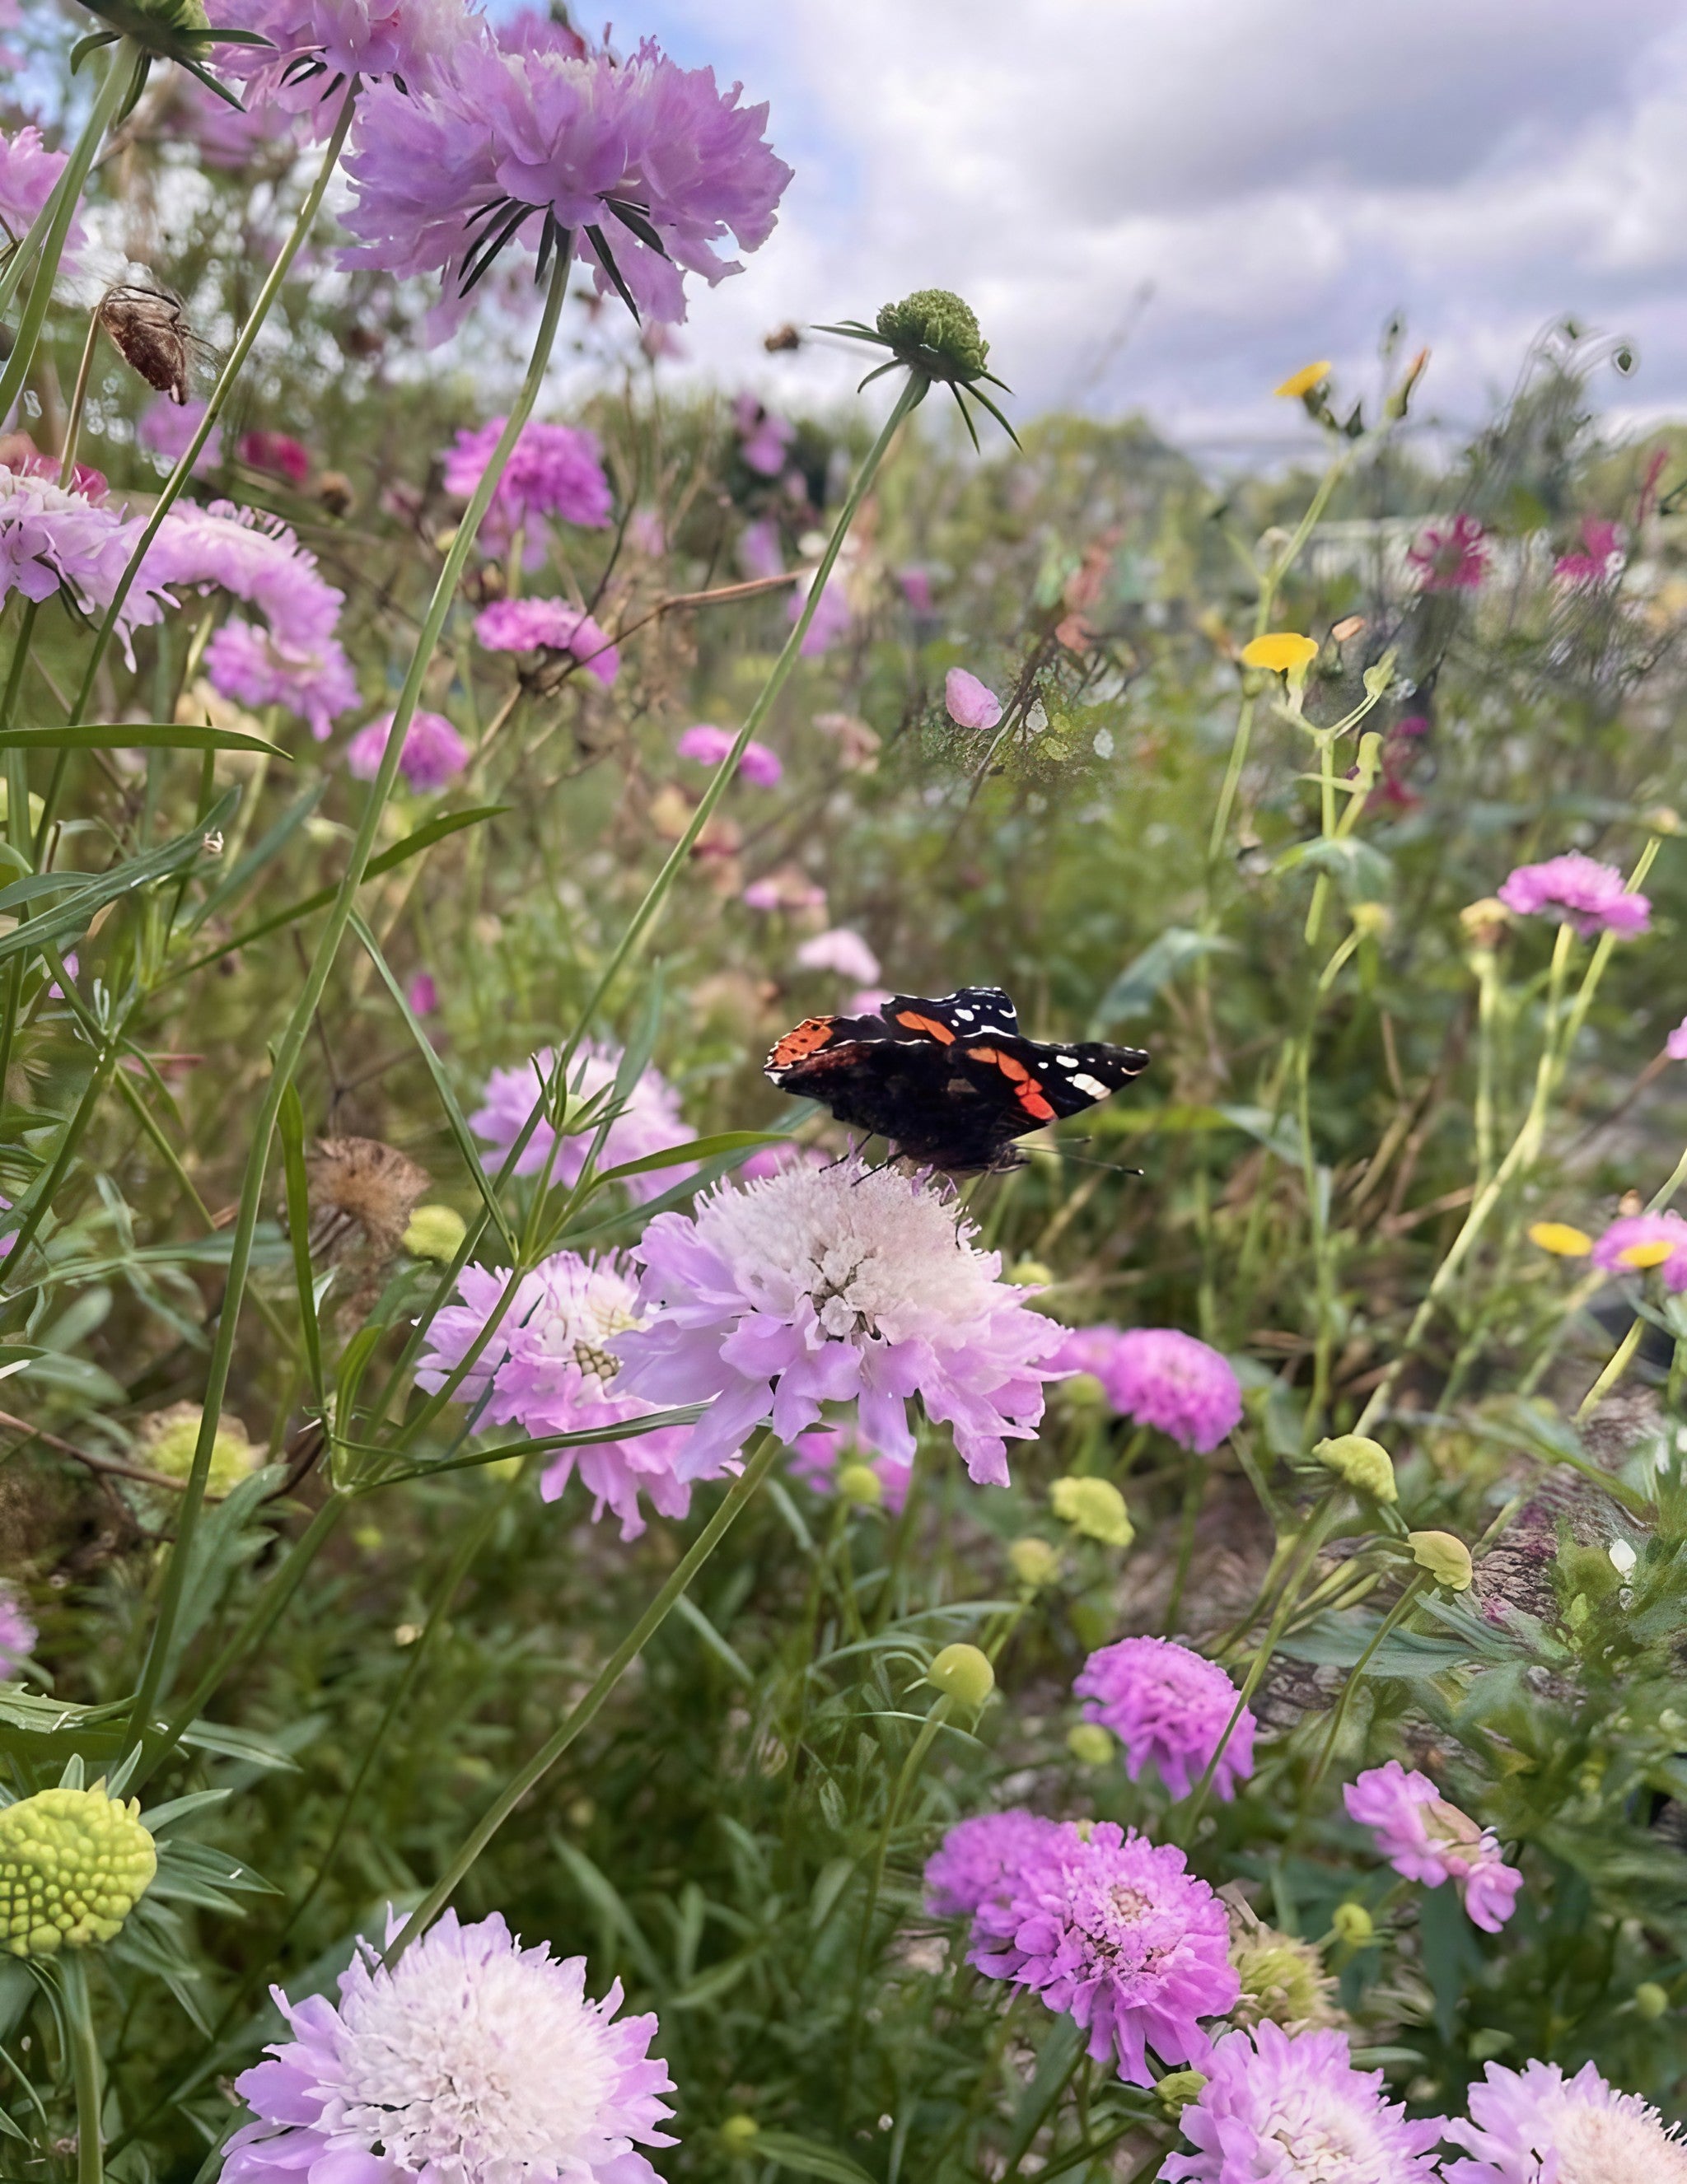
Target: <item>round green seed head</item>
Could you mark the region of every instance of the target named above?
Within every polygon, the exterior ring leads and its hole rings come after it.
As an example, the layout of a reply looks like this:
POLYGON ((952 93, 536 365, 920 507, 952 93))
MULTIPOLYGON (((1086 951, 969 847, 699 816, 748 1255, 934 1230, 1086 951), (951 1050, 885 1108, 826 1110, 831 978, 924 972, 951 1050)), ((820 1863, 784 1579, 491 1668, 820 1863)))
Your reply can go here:
POLYGON ((1008 1550, 1009 1564, 1020 1583, 1034 1590, 1042 1589, 1057 1581, 1062 1563, 1058 1549, 1036 1535, 1026 1535, 1013 1541, 1008 1550))
POLYGON ((760 2127, 756 2118, 740 2112, 726 2118, 719 2127, 719 2138, 723 2148, 729 2156, 737 2157, 748 2154, 760 2134, 760 2127))
POLYGON ((969 382, 986 370, 989 350, 971 308, 951 292, 934 288, 917 291, 899 303, 884 305, 877 314, 876 329, 904 363, 935 380, 969 382))
POLYGON ((1169 2115, 1176 2115, 1187 2105, 1197 2098, 1208 2081, 1205 2075, 1198 2070, 1187 2069, 1170 2072, 1156 2082, 1154 2090, 1160 2104, 1169 2115))
POLYGON ((1056 1279, 1053 1271, 1046 1263, 1037 1260, 1027 1258, 1017 1262, 1008 1269, 1006 1279, 1015 1286, 1041 1288, 1053 1285, 1056 1279))
POLYGON ((0 1935, 14 1957, 38 1958, 115 1939, 126 1916, 153 1880, 158 1862, 153 1837, 139 1819, 139 1800, 112 1800, 100 1782, 91 1789, 50 1788, 0 1809, 0 1935))
POLYGON ((1662 2017, 1669 2008, 1670 1999, 1667 1990, 1657 1982, 1646 1981, 1640 1984, 1634 1991, 1634 2000, 1636 2011, 1644 2020, 1654 2021, 1662 2017))
MULTIPOLYGON (((151 1415, 142 1421, 136 1435, 138 1459, 146 1468, 184 1482, 189 1477, 203 1418, 202 1408, 185 1401, 151 1415)), ((261 1451, 249 1440, 241 1420, 226 1413, 218 1423, 207 1480, 207 1490, 213 1497, 223 1497, 261 1462, 261 1451)))
POLYGON ((1250 2027, 1267 2019, 1287 2029, 1305 2030, 1337 2023, 1339 2014, 1330 1999, 1335 1985, 1314 1945, 1263 1925, 1252 1932, 1233 1938, 1230 1957, 1243 1990, 1232 2014, 1235 2023, 1250 2027))
POLYGON ((411 1256, 448 1264, 455 1258, 466 1234, 466 1225, 461 1217, 453 1209, 444 1205, 428 1204, 416 1206, 402 1238, 403 1247, 411 1256))
POLYGON ((1439 1529, 1409 1533, 1408 1540, 1415 1561, 1450 1591, 1462 1591, 1471 1587, 1474 1568, 1467 1546, 1454 1535, 1439 1529))
POLYGON ((1392 1504, 1396 1501, 1398 1491, 1392 1460, 1387 1450, 1377 1441, 1355 1433, 1322 1440, 1311 1451, 1319 1461, 1353 1486, 1369 1493, 1380 1502, 1392 1504))
POLYGON ((1066 1741, 1069 1750, 1080 1763, 1088 1766, 1108 1765, 1114 1755, 1114 1741, 1109 1731, 1098 1724, 1081 1721, 1068 1730, 1066 1741))
POLYGON ((1364 1946, 1372 1939, 1375 1930, 1374 1921, 1368 1909, 1360 1903, 1349 1900, 1338 1904, 1331 1915, 1332 1927, 1338 1938, 1352 1948, 1364 1946))
POLYGON ((869 1464, 857 1462, 843 1465, 835 1475, 837 1490, 846 1501, 860 1507, 876 1507, 883 1503, 884 1491, 881 1479, 869 1464))
POLYGON ((929 1682, 945 1696, 974 1709, 982 1706, 995 1686, 993 1665, 980 1648, 967 1643, 957 1642, 942 1648, 932 1662, 927 1674, 929 1682))
POLYGON ((1082 1535, 1116 1547, 1127 1547, 1134 1538, 1134 1531, 1123 1496, 1111 1482, 1095 1476, 1066 1476, 1054 1481, 1049 1496, 1056 1515, 1073 1526, 1082 1535))

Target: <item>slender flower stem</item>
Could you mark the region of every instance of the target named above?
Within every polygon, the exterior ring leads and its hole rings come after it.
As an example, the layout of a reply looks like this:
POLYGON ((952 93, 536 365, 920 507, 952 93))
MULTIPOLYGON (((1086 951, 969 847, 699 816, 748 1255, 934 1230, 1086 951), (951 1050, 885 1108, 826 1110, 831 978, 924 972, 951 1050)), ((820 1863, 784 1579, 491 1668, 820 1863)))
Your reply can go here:
POLYGON ((209 1362, 200 1430, 129 1732, 138 1741, 158 1701, 185 1582, 187 1546, 198 1521, 232 1360, 240 1308, 249 1270, 269 1156, 281 1106, 300 1059, 371 855, 425 677, 479 528, 513 447, 535 404, 556 333, 567 290, 570 261, 559 252, 528 370, 502 432, 445 559, 395 708, 394 721, 334 903, 329 910, 300 995, 277 1044, 271 1075, 255 1122, 232 1238, 225 1295, 209 1362))
POLYGON ((1385 1615, 1343 1684, 1332 1713, 1325 1740, 1305 1786, 1308 1797, 1321 1779, 1332 1756, 1352 1697, 1370 1663, 1385 1641, 1416 1605, 1420 1595, 1433 1580, 1427 1570, 1419 1570, 1413 1575, 1393 1607, 1385 1615))
POLYGON ((104 2171, 103 2146, 101 2060, 92 2018, 85 1961, 77 1951, 64 1951, 59 1964, 60 1995, 64 2005, 75 2100, 77 2126, 77 2184, 103 2184, 104 2171))
POLYGON ((1589 1417, 1626 1371, 1635 1353, 1644 1331, 1645 1321, 1636 1315, 1615 1351, 1589 1390, 1574 1414, 1578 1425, 1589 1417))
POLYGON ((449 1861, 440 1876, 387 1947, 383 1958, 389 1966, 396 1963, 411 1941, 423 1934, 515 1808, 591 1723, 626 1671, 663 1622, 755 1493, 779 1451, 780 1443, 764 1428, 760 1442, 710 1519, 650 1605, 615 1650, 590 1687, 547 1741, 517 1771, 449 1861))

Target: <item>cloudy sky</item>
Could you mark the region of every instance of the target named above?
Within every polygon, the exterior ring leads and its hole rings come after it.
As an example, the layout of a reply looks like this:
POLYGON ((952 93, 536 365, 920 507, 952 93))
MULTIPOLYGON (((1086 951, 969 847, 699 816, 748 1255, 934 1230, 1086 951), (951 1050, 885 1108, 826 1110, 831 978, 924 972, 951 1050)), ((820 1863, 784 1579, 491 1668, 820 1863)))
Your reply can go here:
POLYGON ((1333 357, 1347 384, 1367 383, 1383 321, 1398 308, 1435 356, 1427 395, 1450 423, 1472 419, 1511 380, 1532 334, 1565 311, 1637 344, 1640 370, 1629 382, 1601 375, 1599 398, 1617 412, 1687 410, 1687 0, 643 0, 615 25, 618 44, 645 31, 771 103, 773 141, 798 170, 776 234, 740 276, 698 298, 688 337, 694 366, 795 398, 846 384, 846 358, 812 351, 789 362, 764 357, 759 337, 779 322, 860 315, 917 285, 954 287, 975 304, 1022 410, 1078 401, 1106 415, 1142 409, 1172 432, 1221 449, 1292 441, 1297 421, 1268 390, 1312 357, 1333 357))

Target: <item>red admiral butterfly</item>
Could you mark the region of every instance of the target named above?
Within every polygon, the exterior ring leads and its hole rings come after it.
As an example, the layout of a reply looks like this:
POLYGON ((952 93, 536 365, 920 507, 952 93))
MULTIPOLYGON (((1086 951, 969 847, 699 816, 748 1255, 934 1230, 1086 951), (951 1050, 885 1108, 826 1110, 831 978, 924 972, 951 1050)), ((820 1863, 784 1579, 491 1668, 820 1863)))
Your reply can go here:
POLYGON ((764 1072, 782 1090, 819 1101, 841 1123, 885 1138, 904 1156, 952 1175, 1004 1169, 1022 1164, 1012 1141, 1056 1119, 1081 1113, 1140 1074, 1151 1058, 1143 1050, 1095 1042, 1064 1045, 1036 1042, 1020 1034, 1014 1005, 1000 989, 968 988, 937 999, 893 995, 875 1016, 810 1017, 778 1040, 768 1055, 764 1072))

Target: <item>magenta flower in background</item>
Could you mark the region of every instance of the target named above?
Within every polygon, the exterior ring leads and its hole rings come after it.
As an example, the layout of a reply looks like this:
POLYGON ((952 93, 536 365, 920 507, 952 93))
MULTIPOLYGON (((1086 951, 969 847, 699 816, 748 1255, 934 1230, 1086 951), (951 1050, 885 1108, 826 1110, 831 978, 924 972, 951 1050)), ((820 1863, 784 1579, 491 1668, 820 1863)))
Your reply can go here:
POLYGON ((975 1229, 929 1184, 852 1160, 822 1169, 798 1167, 740 1188, 723 1184, 700 1200, 693 1214, 658 1214, 634 1251, 645 1267, 640 1296, 651 1323, 617 1341, 625 1387, 661 1404, 712 1401, 689 1447, 687 1466, 714 1462, 766 1419, 786 1444, 818 1421, 826 1404, 853 1404, 857 1441, 906 1467, 915 1451, 907 1404, 917 1392, 930 1420, 952 1425, 957 1447, 975 1481, 1007 1484, 1006 1440, 1031 1438, 1042 1413, 1045 1360, 1058 1345, 1061 1330, 1026 1305, 1025 1293, 999 1280, 1000 1256, 977 1250, 975 1229))
MULTIPOLYGON (((80 975, 80 961, 77 950, 66 950, 61 958, 66 976, 73 983, 80 975)), ((64 988, 55 978, 47 985, 47 999, 65 999, 64 988)))
POLYGON ((974 1918, 986 1898, 1001 1899, 1012 1892, 1022 1863, 1059 1839, 1059 1824, 1019 1808, 969 1817, 951 1827, 924 1869, 925 1908, 930 1915, 938 1919, 974 1918))
POLYGON ((786 451, 796 435, 796 427, 787 420, 765 410, 757 397, 748 393, 736 398, 734 404, 735 420, 740 437, 740 454, 747 467, 766 477, 777 477, 785 466, 786 451))
POLYGON ((1449 525, 1427 525, 1406 555, 1417 574, 1419 591, 1427 593, 1478 588, 1484 580, 1489 567, 1489 550, 1483 526, 1468 513, 1459 513, 1449 525))
POLYGON ((1213 1792, 1224 1802, 1233 1797, 1237 1783, 1253 1773, 1255 1718, 1245 1706, 1226 1740, 1238 1695, 1229 1676, 1219 1664, 1167 1638, 1141 1636, 1125 1639, 1091 1654, 1073 1685, 1086 1719, 1105 1726, 1121 1741, 1129 1778, 1137 1780, 1145 1765, 1154 1764, 1173 1797, 1186 1797, 1223 1747, 1213 1778, 1213 1792))
MULTIPOLYGON (((47 148, 39 129, 25 123, 9 137, 0 131, 0 223, 13 239, 21 240, 45 205, 69 158, 65 152, 47 148)), ((60 262, 60 271, 67 276, 75 273, 87 239, 78 215, 72 218, 60 262)))
POLYGON ((880 976, 880 965, 876 956, 859 934, 846 928, 834 928, 804 941, 796 950, 796 961, 805 969, 830 971, 860 985, 874 986, 880 976))
MULTIPOLYGON (((488 521, 496 513, 508 531, 533 517, 551 516, 581 527, 604 528, 611 523, 614 505, 596 435, 584 429, 529 421, 522 429, 495 490, 488 521)), ((507 421, 499 415, 479 428, 461 428, 443 460, 445 491, 466 501, 478 486, 507 421)))
POLYGON ((1640 2095, 1616 2091, 1589 2061, 1571 2077, 1556 2064, 1531 2059, 1518 2071, 1489 2061, 1483 2082, 1469 2086, 1469 2119, 1448 2121, 1444 2134, 1473 2158, 1451 2159, 1445 2167, 1446 2184, 1687 2184, 1687 2149, 1678 2126, 1667 2125, 1661 2113, 1640 2095))
POLYGON ((541 650, 566 651, 606 688, 616 681, 620 662, 618 649, 601 627, 589 615, 560 599, 504 599, 487 607, 474 624, 477 638, 487 649, 517 651, 541 650))
POLYGON ((915 615, 928 616, 933 612, 933 597, 930 573, 923 568, 912 566, 900 572, 898 582, 905 600, 915 615))
POLYGON ((407 989, 406 1000, 411 1012, 420 1018, 436 1013, 439 1005, 438 987, 433 977, 427 972, 420 972, 413 977, 407 989))
MULTIPOLYGON (((12 1585, 0 1580, 0 1680, 10 1680, 30 1658, 38 1636, 37 1629, 12 1585)), ((0 1256, 11 1239, 0 1240, 0 1256)))
POLYGON ((1188 1872, 1183 1853, 1107 1822, 1061 1825, 1052 1838, 1028 1847, 997 1895, 983 1897, 976 1912, 969 1960, 981 1973, 1031 1989, 1051 2010, 1068 2014, 1089 2034, 1088 2052, 1095 2061, 1114 2061, 1124 2081, 1147 2086, 1159 2074, 1146 2059, 1151 2048, 1159 2064, 1206 2064, 1212 2046, 1198 2020, 1226 2013, 1237 2001, 1241 1986, 1228 1956, 1228 1923, 1225 1907, 1205 1883, 1188 1872))
POLYGON ((226 171, 242 170, 272 151, 290 158, 297 145, 293 120, 277 107, 266 103, 246 109, 235 108, 183 70, 176 74, 172 119, 182 135, 197 146, 202 164, 226 171))
POLYGON ((1665 1287, 1674 1293, 1687 1290, 1687 1220, 1672 1210, 1621 1217, 1608 1225, 1595 1244, 1591 1256, 1594 1265, 1612 1273, 1642 1271, 1656 1267, 1665 1287))
POLYGON ((1290 2034, 1268 2019, 1250 2031, 1233 2030, 1221 2036, 1204 2066, 1208 2082, 1180 2116, 1180 2128, 1197 2152, 1171 2153, 1159 2172, 1167 2184, 1436 2184, 1440 2174, 1433 2154, 1445 2130, 1442 2119, 1409 2120, 1403 2107, 1385 2100, 1383 2071, 1355 2070, 1345 2036, 1330 2029, 1290 2034))
MULTIPOLYGON (((345 2184, 405 2184, 405 2180, 568 2179, 568 2184, 661 2184, 638 2147, 673 2144, 658 2127, 672 2113, 661 2097, 673 2089, 664 2064, 648 2052, 658 2028, 654 2014, 616 2020, 623 1998, 618 1981, 598 2003, 585 1997, 586 1958, 554 1959, 546 1944, 524 1949, 498 1914, 464 1926, 449 1910, 388 1970, 377 1945, 360 1940, 338 1984, 338 2003, 316 1994, 294 2005, 278 1987, 271 1991, 293 2036, 271 2044, 267 2059, 235 2081, 254 2119, 228 2142, 222 2184, 299 2184, 307 2176, 345 2184)), ((404 1922, 389 1914, 389 1941, 404 1922)))
MULTIPOLYGON (((140 521, 126 520, 110 504, 82 491, 62 488, 56 482, 57 464, 31 463, 26 466, 0 464, 0 605, 15 591, 31 601, 44 601, 64 587, 86 614, 97 614, 109 606, 142 527, 140 521)), ((157 623, 163 616, 162 584, 154 579, 149 557, 144 578, 132 585, 117 626, 126 653, 134 628, 157 623)), ((93 482, 98 473, 79 474, 93 482)))
POLYGON ((752 579, 768 579, 784 573, 785 565, 778 525, 769 518, 747 525, 740 535, 737 548, 737 561, 746 577, 752 579))
POLYGON ((684 272, 716 282, 742 268, 718 256, 712 246, 733 235, 746 250, 765 242, 791 172, 763 140, 767 107, 741 108, 739 87, 721 94, 711 70, 683 70, 648 40, 627 61, 533 47, 503 53, 489 41, 460 40, 447 66, 417 96, 407 97, 391 82, 377 85, 360 104, 348 170, 355 196, 344 221, 361 244, 347 259, 405 276, 439 273, 445 290, 439 332, 461 320, 472 282, 506 243, 537 251, 545 238, 567 235, 606 297, 617 285, 604 260, 607 252, 642 314, 672 323, 685 318, 684 272), (646 226, 661 238, 665 257, 638 237, 646 226))
POLYGON ((739 1164, 735 1171, 740 1181, 760 1180, 780 1173, 787 1167, 802 1164, 814 1167, 828 1165, 832 1156, 818 1145, 802 1144, 793 1139, 785 1139, 754 1148, 739 1164))
POLYGON ((280 478, 293 488, 301 488, 309 478, 312 462, 309 451, 299 441, 287 433, 260 429, 243 433, 236 446, 240 462, 280 478))
MULTIPOLYGON (((439 713, 419 709, 413 716, 405 738, 399 767, 413 789, 427 794, 444 788, 461 773, 469 757, 468 746, 450 722, 439 713)), ((346 749, 347 769, 357 778, 372 781, 378 772, 396 716, 389 712, 365 727, 351 740, 346 749)))
POLYGON ((1590 588, 1610 580, 1620 571, 1624 560, 1619 525, 1609 521, 1589 518, 1581 523, 1581 549, 1556 559, 1554 566, 1555 577, 1572 588, 1590 588))
MULTIPOLYGON (((599 1162, 600 1169, 614 1167, 690 1141, 693 1134, 681 1117, 678 1095, 654 1066, 646 1067, 635 1080, 622 1111, 610 1125, 599 1162)), ((508 1150, 539 1103, 541 1079, 548 1081, 556 1056, 545 1048, 521 1067, 494 1069, 488 1079, 483 1106, 467 1118, 473 1134, 499 1151, 508 1150)), ((571 1107, 580 1107, 613 1085, 622 1060, 618 1050, 582 1040, 568 1068, 568 1096, 571 1107)), ((568 1187, 578 1179, 596 1133, 595 1126, 564 1139, 550 1171, 553 1180, 568 1187)), ((628 1194, 640 1202, 658 1195, 695 1172, 695 1163, 680 1163, 626 1178, 628 1194)), ((516 1165, 516 1175, 532 1175, 543 1170, 556 1136, 550 1123, 541 1119, 516 1165)))
POLYGON ((483 31, 462 0, 218 0, 216 20, 220 26, 253 31, 269 41, 268 47, 225 44, 215 48, 217 71, 243 84, 248 109, 271 103, 310 118, 318 135, 327 135, 337 114, 338 95, 355 74, 368 81, 392 80, 395 96, 426 91, 453 54, 483 38, 483 31))
POLYGON ((1624 878, 1617 867, 1599 862, 1579 851, 1572 851, 1547 861, 1516 868, 1497 890, 1499 900, 1520 916, 1559 911, 1568 916, 1584 938, 1606 930, 1623 938, 1647 930, 1651 907, 1645 895, 1628 890, 1624 878))
MULTIPOLYGON (((816 611, 799 648, 801 657, 819 657, 849 632, 853 619, 842 585, 835 577, 828 581, 817 605, 816 611)), ((802 617, 812 586, 800 583, 789 604, 788 619, 794 624, 802 617)))
POLYGON ((1057 1361, 1064 1369, 1092 1373, 1099 1379, 1114 1410, 1161 1431, 1193 1451, 1209 1453, 1233 1430, 1243 1417, 1243 1394, 1233 1369, 1221 1354, 1198 1339, 1170 1328, 1120 1330, 1105 1325, 1071 1330, 1057 1361))
POLYGON ((497 44, 506 52, 555 52, 572 58, 584 59, 590 51, 585 40, 543 8, 530 6, 522 8, 492 26, 497 44))
POLYGON ((872 1016, 880 1013, 885 1006, 893 997, 891 989, 880 986, 870 986, 859 989, 849 997, 843 1012, 852 1016, 872 1016))
MULTIPOLYGON (((654 1407, 616 1388, 617 1362, 609 1345, 615 1336, 640 1324, 634 1286, 617 1254, 592 1260, 563 1250, 523 1276, 500 1315, 509 1269, 466 1266, 458 1278, 457 1301, 437 1312, 428 1328, 429 1347, 416 1369, 418 1385, 436 1392, 489 1322, 496 1329, 458 1386, 454 1398, 471 1409, 475 1428, 516 1424, 535 1438, 636 1421, 654 1407)), ((636 1539, 645 1528, 639 1499, 643 1493, 661 1515, 682 1518, 689 1510, 690 1485, 679 1474, 678 1460, 691 1429, 681 1425, 559 1451, 542 1474, 541 1494, 547 1502, 560 1499, 575 1470, 595 1501, 594 1522, 609 1507, 619 1519, 623 1540, 636 1539)))
POLYGON ((1442 1797, 1430 1777, 1392 1761, 1363 1773, 1343 1791, 1349 1817, 1376 1833, 1377 1851, 1404 1876, 1433 1886, 1453 1880, 1473 1924, 1489 1932, 1498 1932, 1511 1914, 1523 1875, 1505 1862, 1496 1836, 1442 1797))
POLYGON ((793 866, 785 866, 746 886, 741 899, 748 907, 761 912, 819 911, 824 915, 827 904, 826 891, 793 866))
POLYGON ((335 717, 360 704, 360 694, 349 662, 337 638, 329 637, 314 649, 299 648, 237 618, 224 624, 213 636, 204 656, 207 675, 221 694, 254 710, 273 704, 285 707, 305 719, 316 740, 327 740, 335 717))
MULTIPOLYGON (((814 1493, 824 1496, 833 1493, 835 1473, 846 1461, 863 1462, 880 1481, 883 1507, 892 1516, 899 1515, 906 1504, 911 1478, 911 1470, 881 1456, 869 1456, 856 1448, 849 1436, 832 1428, 818 1427, 798 1436, 790 1446, 789 1468, 791 1475, 802 1480, 814 1493)), ((748 1166, 746 1162, 738 1172, 743 1177, 748 1166)))
POLYGON ((988 687, 966 670, 958 667, 949 670, 946 677, 945 695, 946 710, 956 724, 971 730, 993 729, 1003 719, 1003 705, 988 687))
MULTIPOLYGON (((179 406, 165 396, 160 396, 143 410, 135 427, 137 444, 171 469, 185 453, 206 413, 206 401, 195 398, 179 406)), ((220 422, 215 424, 193 466, 193 476, 204 476, 221 463, 222 457, 222 429, 220 422)))
MULTIPOLYGON (((679 755, 714 767, 726 758, 736 738, 733 732, 708 723, 697 723, 683 732, 675 745, 679 755)), ((737 769, 738 776, 755 786, 774 786, 782 778, 783 763, 770 748, 753 739, 746 746, 737 769)))
POLYGON ((1670 1060, 1676 1061, 1687 1061, 1687 1018, 1683 1022, 1670 1032, 1666 1040, 1665 1051, 1670 1060))

